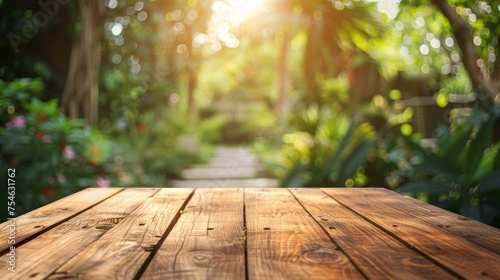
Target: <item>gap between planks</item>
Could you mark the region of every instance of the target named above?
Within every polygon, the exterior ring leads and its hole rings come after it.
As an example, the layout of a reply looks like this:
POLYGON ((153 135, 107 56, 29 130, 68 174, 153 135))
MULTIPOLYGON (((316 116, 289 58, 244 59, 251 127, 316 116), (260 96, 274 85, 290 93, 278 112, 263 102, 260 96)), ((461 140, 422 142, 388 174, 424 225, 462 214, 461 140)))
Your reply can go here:
POLYGON ((185 211, 185 208, 192 198, 196 190, 197 189, 192 189, 191 193, 190 193, 181 206, 179 211, 178 211, 173 219, 168 226, 166 230, 159 241, 156 245, 154 249, 145 261, 138 271, 136 275, 136 276, 132 279, 137 280, 141 279, 142 276, 158 251, 160 247, 161 247, 165 240, 169 235, 172 230, 177 223, 181 215, 181 212, 185 211))
POLYGON ((290 192, 286 189, 278 188, 274 189, 246 189, 246 202, 247 224, 247 246, 249 279, 305 279, 309 278, 322 279, 362 279, 366 278, 361 272, 330 238, 290 192))
MULTIPOLYGON (((375 196, 369 193, 360 194, 348 189, 322 188, 321 190, 353 212, 390 234, 395 238, 443 268, 460 278, 471 278, 496 279, 500 278, 500 265, 493 261, 498 255, 445 228, 430 223, 426 218, 430 217, 434 222, 440 219, 448 219, 450 213, 430 205, 426 206, 429 211, 433 210, 440 213, 447 213, 444 217, 433 217, 431 212, 425 214, 413 210, 415 204, 422 205, 418 200, 411 200, 412 207, 403 209, 406 202, 402 201, 403 197, 396 193, 386 190, 386 195, 375 196), (475 257, 464 258, 463 251, 475 257)), ((474 225, 482 227, 480 222, 470 221, 474 225)))
POLYGON ((147 279, 192 279, 212 278, 217 279, 245 279, 245 268, 243 236, 243 189, 196 189, 192 197, 186 206, 184 212, 179 218, 172 230, 160 246, 140 277, 147 279))
MULTIPOLYGON (((398 232, 388 224, 378 223, 376 218, 370 217, 368 209, 362 206, 360 209, 352 205, 347 195, 342 195, 342 190, 315 189, 339 204, 353 215, 357 216, 387 234, 386 236, 405 246, 419 255, 424 257, 453 275, 460 277, 464 273, 459 273, 452 270, 431 255, 425 250, 422 251, 419 244, 412 243, 412 239, 407 237, 398 235, 398 232)), ((316 215, 310 205, 303 203, 304 198, 299 194, 307 190, 291 189, 260 189, 271 193, 288 193, 297 203, 287 200, 292 204, 298 204, 324 233, 335 246, 343 252, 364 278, 373 278, 373 275, 367 275, 363 265, 358 265, 359 260, 352 258, 350 250, 345 251, 341 240, 339 241, 332 236, 327 224, 316 215)), ((246 189, 242 189, 242 209, 243 229, 245 232, 243 237, 244 269, 244 279, 249 279, 250 277, 248 269, 249 265, 248 231, 247 210, 247 192, 253 193, 259 190, 246 189)), ((175 216, 163 233, 153 251, 151 251, 133 279, 141 279, 147 269, 157 254, 160 248, 169 236, 181 217, 178 211, 175 216)), ((27 236, 24 242, 25 243, 35 237, 41 235, 63 223, 98 205, 111 198, 124 189, 117 189, 116 193, 110 194, 106 197, 85 208, 79 210, 77 209, 62 220, 56 221, 51 225, 46 223, 47 227, 37 229, 31 237, 27 236)), ((412 216, 411 212, 395 208, 396 201, 392 202, 391 197, 395 197, 392 193, 380 191, 376 191, 378 197, 371 197, 370 200, 377 201, 382 205, 384 200, 393 203, 386 207, 402 213, 407 216, 412 216)), ((204 193, 203 189, 193 189, 180 208, 183 212, 198 191, 204 193)), ((428 229, 435 224, 430 223, 438 221, 441 216, 431 216, 430 221, 423 219, 428 229)), ((448 230, 440 227, 435 230, 442 232, 446 232, 448 230)), ((476 246, 481 246, 472 241, 468 240, 472 244, 476 246)), ((358 195, 358 201, 363 202, 360 195, 358 195)), ((455 233, 454 237, 461 238, 459 234, 455 233)), ((35 223, 39 221, 35 220, 29 223, 35 223)), ((375 191, 366 190, 375 194, 375 191)), ((460 221, 459 224, 464 224, 464 221, 460 221)), ((425 244, 422 246, 429 246, 429 244, 425 244)), ((384 207, 385 204, 377 207, 384 207)), ((419 207, 426 207, 420 204, 419 207)), ((150 197, 154 197, 153 193, 150 197)))
POLYGON ((316 221, 337 246, 341 248, 353 263, 367 279, 425 279, 432 278, 445 279, 456 278, 442 268, 419 253, 409 248, 405 244, 394 238, 393 234, 388 234, 351 210, 338 202, 319 189, 289 189, 302 206, 316 221))
POLYGON ((186 199, 192 194, 193 189, 159 189, 135 209, 111 229, 53 273, 54 277, 48 279, 58 279, 57 275, 74 275, 79 273, 87 279, 104 279, 108 278, 121 279, 133 279, 158 245, 162 237, 169 232, 168 228, 172 225, 186 199))
POLYGON ((16 255, 24 255, 23 260, 16 267, 17 270, 15 274, 5 274, 7 269, 0 270, 0 278, 5 279, 45 279, 79 253, 97 240, 111 228, 133 211, 145 200, 152 195, 157 192, 157 189, 127 189, 114 195, 77 216, 58 226, 51 229, 34 239, 30 242, 16 248, 16 255), (114 217, 109 217, 111 207, 112 208, 114 217))
MULTIPOLYGON (((24 214, 14 219, 16 222, 16 247, 20 246, 42 234, 55 227, 75 217, 119 193, 123 191, 123 188, 110 188, 106 189, 94 188, 88 188, 58 200, 52 203, 24 214)), ((0 240, 8 240, 10 220, 0 225, 0 240)), ((6 242, 0 244, 0 255, 7 253, 10 245, 6 242)))

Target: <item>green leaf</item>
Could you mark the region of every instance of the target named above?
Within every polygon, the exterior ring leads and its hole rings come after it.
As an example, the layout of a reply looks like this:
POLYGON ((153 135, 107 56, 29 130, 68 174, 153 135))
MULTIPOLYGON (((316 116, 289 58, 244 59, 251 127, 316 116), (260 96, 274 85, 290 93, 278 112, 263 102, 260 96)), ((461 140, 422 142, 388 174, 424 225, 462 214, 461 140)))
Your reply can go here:
POLYGON ((299 180, 305 167, 305 165, 304 164, 299 162, 292 168, 285 178, 281 181, 280 186, 283 187, 290 187, 291 185, 295 185, 297 184, 297 180, 299 180))
POLYGON ((500 104, 495 104, 492 110, 492 112, 494 116, 496 119, 500 118, 500 104))
POLYGON ((496 169, 487 175, 483 178, 473 184, 473 185, 478 186, 477 192, 475 193, 479 196, 482 196, 488 193, 493 191, 500 190, 500 169, 496 169))
POLYGON ((425 174, 434 177, 438 177, 446 180, 450 182, 456 182, 460 177, 461 179, 460 174, 450 171, 447 167, 431 161, 430 160, 419 166, 414 166, 412 170, 413 170, 412 174, 425 174))
POLYGON ((417 151, 424 155, 428 156, 428 155, 432 154, 432 152, 416 143, 410 138, 404 136, 403 139, 408 147, 413 152, 417 151))
POLYGON ((328 177, 328 176, 333 169, 336 163, 340 162, 340 158, 342 153, 345 149, 348 144, 351 137, 354 131, 355 125, 354 120, 350 125, 348 130, 344 136, 341 140, 336 150, 329 159, 325 167, 319 175, 315 178, 314 183, 320 183, 325 182, 328 177))
POLYGON ((472 110, 472 114, 470 116, 467 120, 467 124, 470 126, 475 127, 480 127, 484 125, 484 124, 488 122, 489 118, 490 117, 488 113, 483 110, 479 109, 475 108, 477 109, 472 110))
POLYGON ((434 194, 447 194, 454 189, 451 186, 436 182, 428 180, 423 180, 419 181, 415 181, 407 183, 400 187, 400 193, 410 193, 415 194, 419 193, 434 194))
POLYGON ((377 139, 361 143, 356 147, 354 149, 343 161, 341 167, 339 179, 338 178, 337 183, 342 184, 351 176, 355 173, 356 170, 363 161, 367 158, 368 154, 377 144, 377 139))
POLYGON ((497 146, 496 155, 493 161, 492 166, 493 169, 500 169, 500 146, 497 146))
POLYGON ((487 123, 483 124, 479 129, 476 135, 475 139, 472 140, 467 147, 465 167, 465 174, 474 174, 484 154, 485 149, 488 147, 490 140, 491 133, 493 128, 495 118, 494 118, 493 114, 490 114, 490 117, 487 123))
POLYGON ((433 176, 440 176, 450 181, 454 181, 461 175, 455 167, 456 162, 453 162, 448 159, 444 157, 440 157, 428 150, 415 143, 407 137, 403 137, 406 143, 412 151, 414 153, 420 153, 424 158, 422 163, 414 167, 415 171, 433 176))
POLYGON ((454 137, 456 139, 451 139, 450 143, 446 143, 442 148, 444 152, 442 154, 443 158, 447 158, 451 162, 457 162, 463 150, 466 146, 469 139, 473 130, 471 128, 466 131, 461 133, 461 134, 454 137))

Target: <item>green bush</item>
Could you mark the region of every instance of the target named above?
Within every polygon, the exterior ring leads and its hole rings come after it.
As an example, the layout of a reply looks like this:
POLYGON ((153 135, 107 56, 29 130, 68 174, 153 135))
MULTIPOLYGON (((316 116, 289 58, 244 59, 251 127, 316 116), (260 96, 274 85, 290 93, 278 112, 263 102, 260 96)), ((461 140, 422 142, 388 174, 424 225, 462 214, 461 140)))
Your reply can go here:
POLYGON ((377 134, 372 125, 366 122, 360 122, 350 119, 347 115, 336 112, 328 106, 319 107, 313 106, 299 111, 291 115, 288 121, 294 131, 283 135, 283 144, 280 148, 281 159, 275 159, 288 169, 282 180, 281 185, 285 187, 350 186, 363 186, 368 183, 361 167, 377 143, 377 134))
MULTIPOLYGON (((109 175, 109 156, 113 147, 113 143, 97 131, 86 126, 83 121, 69 119, 61 113, 56 99, 44 103, 35 96, 42 92, 43 86, 39 80, 20 79, 9 83, 0 81, 2 119, 0 129, 0 143, 2 148, 0 152, 2 171, 6 173, 8 169, 15 169, 16 197, 15 195, 16 216, 67 195, 88 187, 109 187, 113 180, 109 175)), ((6 218, 3 212, 1 219, 6 218)))
POLYGON ((201 121, 198 130, 199 134, 199 138, 203 141, 207 143, 214 144, 220 142, 222 138, 221 131, 222 127, 226 124, 227 120, 226 116, 220 115, 214 115, 201 121))
POLYGON ((500 226, 500 143, 491 143, 491 138, 495 122, 500 112, 498 104, 496 109, 489 114, 479 109, 475 109, 473 115, 463 124, 458 124, 451 128, 441 127, 436 133, 436 145, 432 148, 424 147, 414 140, 408 137, 404 138, 406 150, 406 167, 396 173, 409 181, 401 186, 400 191, 404 193, 423 194, 427 196, 427 200, 431 203, 479 221, 500 226))

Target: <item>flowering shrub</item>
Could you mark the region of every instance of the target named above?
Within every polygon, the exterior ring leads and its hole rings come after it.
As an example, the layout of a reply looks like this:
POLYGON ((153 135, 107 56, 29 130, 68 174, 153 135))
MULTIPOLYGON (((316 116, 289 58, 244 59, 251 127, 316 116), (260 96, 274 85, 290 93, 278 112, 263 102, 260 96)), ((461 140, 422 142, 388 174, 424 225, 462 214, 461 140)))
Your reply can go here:
MULTIPOLYGON (((2 98, 0 105, 2 112, 0 122, 0 162, 3 172, 10 168, 16 168, 16 215, 20 214, 87 187, 110 187, 112 179, 109 174, 109 158, 111 142, 98 132, 86 126, 83 121, 70 119, 63 115, 55 99, 44 103, 35 96, 44 89, 38 85, 38 80, 29 80, 25 79, 7 83, 0 81, 0 94, 2 98)), ((2 200, 7 195, 2 195, 2 200)))

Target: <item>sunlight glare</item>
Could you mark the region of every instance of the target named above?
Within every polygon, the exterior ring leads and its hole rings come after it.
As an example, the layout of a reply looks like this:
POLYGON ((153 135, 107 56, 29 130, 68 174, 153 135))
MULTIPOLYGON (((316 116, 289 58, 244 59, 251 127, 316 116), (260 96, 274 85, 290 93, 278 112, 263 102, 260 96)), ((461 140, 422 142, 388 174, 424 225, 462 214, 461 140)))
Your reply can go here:
POLYGON ((123 30, 123 26, 119 23, 116 23, 111 27, 111 31, 113 35, 117 36, 121 34, 123 30))
POLYGON ((261 0, 250 0, 252 1, 246 0, 234 0, 230 2, 230 6, 233 8, 233 12, 228 17, 231 22, 234 26, 239 26, 243 21, 246 16, 257 11, 258 11, 261 6, 261 0))
MULTIPOLYGON (((230 48, 235 48, 239 46, 240 42, 233 30, 241 25, 246 17, 258 11, 261 7, 261 0, 254 0, 250 1, 240 0, 226 0, 224 1, 220 0, 214 2, 211 8, 213 12, 211 19, 208 25, 208 38, 210 39, 212 52, 220 50, 223 44, 230 48)), ((205 39, 198 35, 194 42, 194 45, 200 46, 207 41, 205 39)))
POLYGON ((401 1, 402 0, 367 0, 367 2, 376 2, 377 4, 377 9, 381 12, 386 14, 390 19, 394 19, 397 15, 399 12, 399 5, 401 1))

